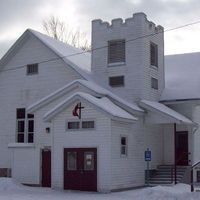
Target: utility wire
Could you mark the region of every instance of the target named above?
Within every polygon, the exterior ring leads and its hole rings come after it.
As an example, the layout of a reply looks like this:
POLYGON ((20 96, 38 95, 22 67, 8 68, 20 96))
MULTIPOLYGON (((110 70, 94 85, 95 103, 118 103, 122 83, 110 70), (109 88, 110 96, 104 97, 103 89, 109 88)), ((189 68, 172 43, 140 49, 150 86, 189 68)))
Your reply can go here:
MULTIPOLYGON (((141 36, 127 40, 124 42, 127 43, 132 42, 137 40, 150 37, 163 33, 172 31, 184 28, 186 27, 195 25, 200 23, 200 20, 193 22, 176 27, 168 29, 154 33, 141 36)), ((38 62, 36 63, 39 64, 40 64, 54 61, 75 56, 76 56, 90 52, 91 52, 105 48, 109 47, 107 46, 109 45, 104 45, 106 46, 103 46, 91 49, 91 50, 84 51, 79 53, 75 53, 68 55, 64 56, 60 56, 55 58, 50 59, 38 62)), ((18 66, 10 69, 2 70, 0 70, 0 72, 11 71, 23 68, 27 66, 28 65, 20 65, 22 66, 18 66)))

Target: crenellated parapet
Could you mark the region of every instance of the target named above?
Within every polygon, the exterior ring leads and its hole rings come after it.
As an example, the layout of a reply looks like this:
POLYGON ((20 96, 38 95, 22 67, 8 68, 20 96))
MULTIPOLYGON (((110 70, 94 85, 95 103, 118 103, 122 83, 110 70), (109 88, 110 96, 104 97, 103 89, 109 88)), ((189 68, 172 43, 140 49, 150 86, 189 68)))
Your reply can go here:
POLYGON ((111 29, 115 29, 124 27, 128 28, 130 27, 134 28, 134 26, 137 26, 138 28, 138 25, 145 27, 146 27, 151 31, 160 32, 164 31, 164 29, 163 27, 152 22, 148 20, 146 14, 145 14, 141 12, 140 13, 136 13, 130 18, 128 18, 124 20, 121 18, 117 18, 112 20, 111 23, 104 21, 100 20, 102 19, 97 19, 92 21, 92 27, 96 29, 104 30, 105 31, 111 29))

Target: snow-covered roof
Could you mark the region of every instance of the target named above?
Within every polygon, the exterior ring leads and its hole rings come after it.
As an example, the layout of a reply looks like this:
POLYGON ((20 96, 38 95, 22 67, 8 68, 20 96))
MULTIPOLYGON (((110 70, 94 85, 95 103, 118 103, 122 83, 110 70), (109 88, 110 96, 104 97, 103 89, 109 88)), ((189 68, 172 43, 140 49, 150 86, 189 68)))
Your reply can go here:
POLYGON ((47 46, 63 59, 63 60, 77 71, 84 77, 88 78, 88 74, 90 73, 91 69, 91 54, 82 50, 69 45, 53 38, 34 30, 30 29, 27 29, 33 34, 47 46))
POLYGON ((91 90, 100 96, 106 96, 116 104, 121 107, 122 107, 129 112, 143 112, 143 110, 138 106, 134 103, 130 103, 126 101, 114 94, 108 90, 95 83, 94 82, 85 80, 78 79, 71 82, 63 87, 59 89, 47 96, 38 101, 27 108, 27 111, 31 113, 31 112, 35 112, 37 110, 53 101, 58 98, 61 97, 74 87, 78 85, 81 85, 91 90))
POLYGON ((9 57, 9 55, 13 55, 12 54, 20 45, 24 39, 28 35, 32 35, 36 37, 38 39, 46 46, 50 49, 61 59, 69 66, 73 69, 84 78, 88 80, 91 79, 90 73, 91 71, 91 54, 87 52, 85 52, 80 49, 71 46, 39 32, 31 29, 27 29, 22 35, 13 45, 8 51, 2 58, 0 61, 0 65, 3 66, 5 60, 6 61, 9 57))
POLYGON ((89 94, 81 92, 76 92, 78 93, 75 93, 60 103, 59 104, 44 115, 44 121, 49 121, 53 118, 59 113, 73 102, 78 99, 79 100, 83 99, 104 111, 104 113, 108 114, 115 118, 119 118, 121 119, 134 121, 138 120, 138 119, 119 107, 110 101, 107 97, 97 98, 89 94))
POLYGON ((194 125, 196 124, 189 119, 183 115, 175 111, 161 103, 153 101, 143 100, 142 99, 140 103, 141 107, 142 107, 148 110, 149 109, 156 112, 161 113, 174 119, 175 119, 176 123, 181 123, 190 125, 194 125))
POLYGON ((177 100, 196 99, 200 99, 200 77, 199 79, 200 73, 200 53, 189 53, 185 54, 173 55, 165 56, 165 88, 161 97, 161 101, 177 100))

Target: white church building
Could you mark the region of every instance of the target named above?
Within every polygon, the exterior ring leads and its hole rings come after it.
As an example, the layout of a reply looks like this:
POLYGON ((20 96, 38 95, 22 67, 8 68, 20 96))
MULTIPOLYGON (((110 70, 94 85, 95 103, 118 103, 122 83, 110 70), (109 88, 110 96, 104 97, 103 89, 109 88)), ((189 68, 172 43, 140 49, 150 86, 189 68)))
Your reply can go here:
MULTIPOLYGON (((196 61, 192 62, 190 55, 187 62, 187 56, 166 56, 166 65, 164 69, 164 30, 162 26, 157 26, 146 18, 145 13, 137 13, 125 20, 115 19, 110 23, 99 20, 92 21, 92 50, 90 54, 65 44, 36 31, 28 29, 23 34, 0 60, 0 176, 10 176, 21 183, 59 189, 95 191, 103 192, 145 185, 146 164, 144 157, 144 153, 147 148, 151 151, 150 174, 151 181, 155 184, 161 181, 169 181, 158 174, 159 170, 176 166, 178 170, 186 171, 189 166, 200 160, 200 131, 198 127, 200 120, 200 91, 198 76, 199 66, 194 66, 200 59, 200 54, 195 54, 196 61), (192 64, 196 70, 192 70, 192 64), (189 77, 192 73, 193 77, 189 77)), ((178 174, 179 181, 184 177, 178 174)))

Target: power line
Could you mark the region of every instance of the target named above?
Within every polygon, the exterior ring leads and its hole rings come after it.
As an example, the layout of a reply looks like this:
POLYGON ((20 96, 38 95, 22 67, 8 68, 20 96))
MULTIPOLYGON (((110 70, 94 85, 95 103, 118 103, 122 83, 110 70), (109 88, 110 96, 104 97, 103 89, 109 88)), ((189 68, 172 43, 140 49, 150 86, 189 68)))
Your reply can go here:
MULTIPOLYGON (((193 22, 176 27, 168 29, 154 33, 141 36, 127 40, 124 42, 127 43, 132 42, 137 40, 150 37, 163 33, 172 31, 184 28, 186 27, 195 25, 200 23, 200 20, 193 22)), ((54 61, 70 57, 76 56, 90 52, 91 52, 105 48, 109 47, 107 46, 109 45, 104 45, 106 46, 103 46, 91 49, 91 50, 84 51, 79 53, 74 53, 69 55, 63 56, 58 57, 42 61, 36 63, 40 64, 54 61)), ((2 71, 0 72, 11 71, 23 68, 27 66, 28 65, 20 65, 22 66, 18 66, 14 68, 4 70, 0 70, 2 71)))

